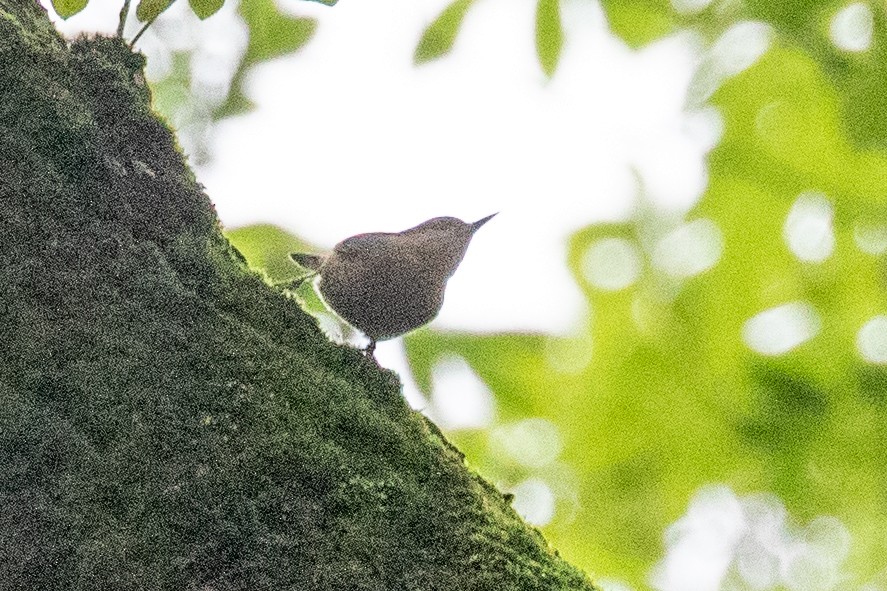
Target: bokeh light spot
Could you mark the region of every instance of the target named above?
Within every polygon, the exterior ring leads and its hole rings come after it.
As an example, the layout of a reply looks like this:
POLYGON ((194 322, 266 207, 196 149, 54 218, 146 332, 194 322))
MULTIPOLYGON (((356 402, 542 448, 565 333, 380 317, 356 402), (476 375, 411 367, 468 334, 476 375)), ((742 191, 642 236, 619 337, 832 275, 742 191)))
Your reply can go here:
POLYGON ((692 106, 701 105, 706 102, 724 81, 740 73, 755 63, 770 47, 772 32, 768 24, 752 21, 742 21, 732 26, 721 35, 701 62, 694 75, 687 93, 687 103, 692 106))
POLYGON ((514 495, 513 506, 514 510, 533 526, 541 527, 549 523, 555 515, 555 497, 549 486, 539 478, 529 478, 512 488, 510 492, 514 495))
POLYGON ((805 302, 798 301, 775 307, 760 313, 751 318, 745 323, 742 333, 743 339, 747 346, 756 352, 766 355, 779 355, 790 351, 816 335, 819 331, 821 326, 820 317, 813 306, 805 302))
POLYGON ((489 389, 463 358, 452 356, 447 356, 438 361, 432 370, 432 406, 429 413, 444 428, 455 429, 484 428, 492 422, 495 412, 494 400, 489 389))
POLYGON ((793 591, 829 591, 834 588, 839 581, 839 570, 840 564, 834 562, 829 554, 811 546, 799 545, 787 558, 783 567, 783 580, 786 586, 793 591))
POLYGON ((546 339, 543 353, 546 363, 556 372, 568 375, 575 375, 584 371, 592 361, 592 341, 589 334, 579 334, 562 337, 551 337, 546 339))
POLYGON ((634 591, 633 587, 624 581, 608 578, 597 578, 595 582, 598 588, 602 591, 634 591))
POLYGON ((497 427, 491 434, 491 443, 502 450, 515 461, 527 467, 534 468, 541 468, 554 462, 562 451, 563 442, 558 429, 556 425, 545 419, 536 417, 497 427))
POLYGON ((617 291, 628 287, 638 279, 641 269, 641 260, 636 246, 631 242, 622 238, 604 238, 589 246, 582 257, 581 264, 582 274, 591 285, 601 290, 608 291, 617 291))
POLYGON ((713 149, 720 141, 724 134, 725 128, 724 118, 718 110, 710 106, 698 108, 688 113, 682 127, 687 135, 696 140, 708 150, 713 149))
POLYGON ((856 340, 857 349, 865 361, 876 364, 887 364, 887 316, 883 315, 879 315, 874 317, 864 324, 858 332, 856 340))
POLYGON ((854 240, 858 248, 863 252, 873 255, 880 255, 887 252, 887 226, 857 223, 854 228, 854 240))
POLYGON ((846 6, 835 14, 830 23, 829 34, 832 41, 837 48, 852 52, 859 52, 867 50, 871 46, 874 28, 874 21, 872 12, 867 4, 860 2, 856 2, 846 6))
POLYGON ((703 272, 715 265, 723 252, 723 238, 718 226, 709 219, 698 219, 683 225, 674 230, 662 238, 655 247, 653 253, 653 264, 672 276, 685 278, 693 276, 703 272))
POLYGON ((726 486, 704 486, 690 501, 686 514, 668 528, 665 536, 666 554, 654 568, 651 577, 651 586, 660 591, 696 591, 755 590, 828 591, 836 588, 846 576, 842 569, 849 552, 851 537, 845 525, 833 516, 818 516, 804 528, 791 523, 784 505, 777 496, 768 493, 748 495, 740 498, 726 486))
POLYGON ((780 554, 788 517, 784 506, 775 495, 767 494, 749 495, 742 500, 743 511, 748 524, 747 534, 737 547, 736 558, 736 570, 743 580, 754 589, 765 589, 778 585, 780 578, 780 554))
POLYGON ((731 551, 742 535, 744 526, 741 505, 731 490, 723 486, 705 486, 698 491, 691 501, 686 514, 666 529, 665 534, 666 556, 654 568, 650 577, 650 585, 659 591, 719 591, 721 581, 731 561, 731 551))
POLYGON ((684 14, 691 14, 699 12, 708 7, 712 0, 671 0, 671 4, 677 12, 684 14))
POLYGON ((819 516, 809 523, 802 533, 804 542, 831 556, 834 561, 844 561, 849 555, 852 538, 846 526, 838 519, 832 516, 819 516))
POLYGON ((822 193, 805 192, 798 197, 788 214, 784 227, 784 238, 791 251, 802 261, 818 263, 824 261, 832 254, 835 244, 835 240, 832 223, 833 219, 833 209, 829 200, 822 193))

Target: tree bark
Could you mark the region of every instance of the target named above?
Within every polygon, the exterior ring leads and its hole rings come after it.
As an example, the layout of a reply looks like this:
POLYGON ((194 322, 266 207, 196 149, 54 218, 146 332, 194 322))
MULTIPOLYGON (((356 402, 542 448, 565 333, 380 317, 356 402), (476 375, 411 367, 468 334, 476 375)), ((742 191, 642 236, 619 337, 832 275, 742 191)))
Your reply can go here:
POLYGON ((537 532, 523 523, 496 489, 466 468, 461 454, 424 417, 405 406, 396 375, 375 366, 356 351, 330 344, 296 303, 263 283, 222 235, 213 208, 177 148, 172 133, 151 111, 141 56, 113 37, 63 42, 35 1, 0 0, 0 363, 0 589, 260 590, 491 590, 594 589, 587 577, 560 559, 537 532))

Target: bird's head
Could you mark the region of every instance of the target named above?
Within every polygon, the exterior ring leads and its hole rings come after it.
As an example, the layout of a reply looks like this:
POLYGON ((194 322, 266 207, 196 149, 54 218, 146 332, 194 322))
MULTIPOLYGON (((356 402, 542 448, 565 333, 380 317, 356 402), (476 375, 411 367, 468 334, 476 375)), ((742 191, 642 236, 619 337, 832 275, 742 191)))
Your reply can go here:
POLYGON ((409 247, 420 255, 435 261, 443 272, 448 276, 453 273, 461 261, 472 237, 477 230, 497 214, 492 214, 472 223, 467 223, 453 217, 437 217, 397 234, 409 247))

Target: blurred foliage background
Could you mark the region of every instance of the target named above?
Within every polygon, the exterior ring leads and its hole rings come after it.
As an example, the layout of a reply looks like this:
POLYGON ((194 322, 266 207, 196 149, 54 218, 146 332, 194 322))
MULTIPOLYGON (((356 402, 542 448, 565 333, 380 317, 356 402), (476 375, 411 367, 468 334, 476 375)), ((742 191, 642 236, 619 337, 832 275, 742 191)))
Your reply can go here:
MULTIPOLYGON (((569 560, 591 572, 609 589, 713 590, 718 589, 887 589, 887 295, 884 264, 887 247, 887 4, 820 0, 600 0, 613 32, 635 49, 681 30, 694 30, 707 48, 688 92, 687 108, 713 107, 719 113, 722 135, 708 158, 708 188, 699 203, 680 220, 641 206, 629 222, 591 225, 571 237, 565 259, 587 299, 587 321, 568 336, 533 334, 477 335, 421 330, 406 337, 407 358, 433 417, 446 418, 437 374, 459 375, 449 386, 475 392, 463 400, 488 418, 475 424, 452 422, 446 431, 474 468, 515 496, 515 504, 569 560)), ((248 29, 229 94, 209 105, 194 91, 186 47, 154 86, 159 107, 178 125, 186 128, 185 114, 203 125, 249 108, 240 86, 245 71, 259 61, 293 51, 311 38, 314 22, 282 14, 272 0, 244 0, 238 8, 248 29)), ((228 236, 253 265, 278 282, 294 276, 285 253, 310 246, 272 225, 233 229, 228 236)), ((415 64, 444 58, 477 0, 456 0, 418 36, 415 64)), ((538 0, 535 34, 540 69, 554 77, 563 41, 559 0, 538 0)), ((516 281, 514 289, 546 289, 516 281)))

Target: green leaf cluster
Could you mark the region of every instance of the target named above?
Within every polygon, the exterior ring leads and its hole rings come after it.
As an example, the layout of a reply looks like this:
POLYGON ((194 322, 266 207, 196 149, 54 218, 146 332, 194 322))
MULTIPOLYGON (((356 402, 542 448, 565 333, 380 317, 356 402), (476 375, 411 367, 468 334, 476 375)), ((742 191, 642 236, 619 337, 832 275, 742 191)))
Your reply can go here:
POLYGON ((772 32, 769 51, 748 70, 721 83, 707 103, 718 111, 724 132, 708 163, 709 186, 698 205, 678 224, 642 207, 629 223, 594 225, 573 236, 569 248, 570 267, 588 299, 588 323, 569 338, 517 335, 484 337, 420 332, 407 337, 408 352, 419 382, 430 389, 433 366, 452 354, 465 358, 495 394, 499 407, 498 423, 486 432, 458 433, 453 437, 482 471, 508 487, 530 476, 544 478, 556 492, 565 478, 573 482, 558 498, 557 516, 544 530, 565 554, 588 568, 643 584, 654 562, 663 555, 662 530, 682 515, 693 492, 707 483, 723 482, 740 491, 775 491, 799 522, 824 514, 837 516, 852 533, 851 555, 845 567, 849 579, 863 584, 882 568, 887 546, 881 533, 887 525, 887 463, 887 368, 864 354, 863 329, 872 319, 887 312, 884 243, 866 237, 887 232, 887 154, 883 150, 887 123, 883 8, 870 3, 874 24, 870 47, 857 53, 839 49, 830 37, 830 22, 845 4, 830 2, 749 2, 738 8, 715 3, 691 13, 676 11, 670 2, 604 1, 611 28, 631 45, 640 46, 685 26, 712 40, 747 18, 765 22, 772 32), (557 426, 565 446, 558 463, 539 469, 493 455, 495 429, 529 417, 541 417, 557 426), (785 352, 762 354, 750 345, 749 320, 764 311, 795 303, 812 312, 813 335, 785 352), (806 261, 791 249, 789 215, 800 201, 814 193, 827 204, 827 257, 806 261), (611 291, 594 286, 589 251, 607 239, 618 239, 635 253, 639 274, 629 286, 611 291), (686 277, 663 262, 689 256, 672 236, 700 221, 716 229, 718 257, 712 266, 686 277))
MULTIPOLYGON (((414 53, 414 63, 419 64, 439 58, 450 52, 456 39, 466 14, 476 0, 455 0, 444 9, 425 29, 414 53)), ((547 76, 551 76, 556 69, 563 43, 563 31, 560 10, 560 0, 538 0, 536 12, 536 29, 535 34, 537 54, 541 67, 547 76)))
POLYGON ((84 9, 88 3, 89 0, 53 0, 53 6, 56 12, 63 18, 68 18, 76 14, 84 9))
MULTIPOLYGON (((215 119, 236 115, 252 109, 252 104, 243 92, 243 83, 247 72, 256 65, 262 62, 295 52, 305 45, 314 35, 317 24, 314 19, 287 15, 280 11, 273 0, 252 0, 240 4, 238 10, 248 28, 249 38, 246 51, 235 73, 227 99, 212 113, 215 119)), ((325 3, 331 5, 336 2, 325 3)))
MULTIPOLYGON (((887 108, 884 89, 887 84, 887 16, 881 3, 859 1, 871 17, 872 38, 868 50, 861 52, 848 52, 836 46, 829 37, 831 25, 838 11, 855 3, 830 0, 794 0, 786 2, 770 2, 766 0, 751 0, 744 2, 674 0, 602 0, 601 4, 612 31, 632 47, 639 48, 679 30, 692 29, 711 42, 735 23, 747 20, 767 23, 787 42, 801 49, 819 64, 839 92, 846 126, 853 140, 863 147, 884 147, 887 140, 887 108)), ((426 27, 415 50, 414 61, 418 64, 442 57, 452 49, 464 19, 474 0, 454 0, 426 27)), ((535 37, 539 66, 550 77, 556 70, 564 40, 559 0, 537 0, 535 37)))
MULTIPOLYGON (((297 51, 311 39, 316 29, 316 22, 313 18, 291 16, 281 12, 273 0, 250 0, 239 3, 238 11, 247 28, 248 37, 247 48, 237 65, 230 87, 223 99, 210 104, 207 100, 192 96, 190 91, 192 75, 188 52, 174 54, 169 75, 152 83, 156 96, 156 108, 179 127, 205 128, 214 121, 248 111, 253 107, 243 91, 243 82, 247 72, 255 65, 297 51)), ((140 0, 135 9, 136 18, 148 26, 173 4, 176 0, 140 0)), ((218 12, 224 6, 224 0, 189 0, 189 6, 200 19, 206 19, 218 12)), ((63 18, 68 18, 78 13, 88 4, 88 0, 53 0, 54 10, 63 18)), ((197 145, 198 159, 208 151, 205 146, 197 145)), ((130 3, 126 0, 121 17, 121 28, 130 3)), ((335 0, 312 0, 331 6, 335 4, 335 0)))
POLYGON ((451 50, 462 23, 468 10, 472 5, 474 0, 456 0, 445 9, 425 30, 416 48, 414 55, 414 60, 417 64, 425 62, 441 57, 451 50))
MULTIPOLYGON (((136 7, 136 17, 143 22, 149 22, 154 20, 173 4, 176 0, 140 0, 136 7)), ((67 19, 83 10, 88 4, 90 0, 52 0, 53 7, 61 18, 67 19)), ((190 7, 197 16, 202 19, 208 18, 222 8, 225 0, 188 0, 190 7)))

